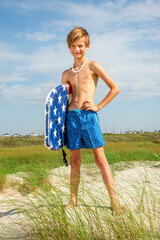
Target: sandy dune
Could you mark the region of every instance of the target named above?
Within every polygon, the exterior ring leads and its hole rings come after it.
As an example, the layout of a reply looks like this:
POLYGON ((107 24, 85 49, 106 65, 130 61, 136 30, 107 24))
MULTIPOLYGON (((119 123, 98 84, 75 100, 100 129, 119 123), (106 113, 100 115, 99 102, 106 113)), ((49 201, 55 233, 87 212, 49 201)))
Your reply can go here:
MULTIPOLYGON (((128 165, 124 163, 115 164, 112 168, 114 176, 116 189, 119 199, 120 204, 124 206, 129 206, 132 211, 138 211, 140 204, 140 200, 143 193, 145 190, 145 194, 158 194, 160 200, 160 163, 139 163, 135 162, 128 165)), ((25 231, 22 229, 21 222, 27 221, 19 210, 24 207, 27 209, 31 208, 29 204, 31 200, 36 203, 36 199, 34 194, 22 195, 18 190, 18 184, 22 184, 23 180, 20 176, 20 174, 8 175, 8 186, 0 195, 0 237, 6 239, 27 239, 25 231)), ((82 210, 85 206, 96 207, 107 207, 109 212, 109 198, 98 168, 93 164, 86 165, 84 164, 81 171, 82 175, 79 191, 79 197, 78 208, 82 210)), ((69 193, 69 181, 70 165, 68 168, 64 166, 50 171, 50 181, 62 195, 64 205, 68 203, 69 193)), ((158 202, 156 207, 160 209, 158 202)), ((37 204, 37 207, 44 207, 37 204)))

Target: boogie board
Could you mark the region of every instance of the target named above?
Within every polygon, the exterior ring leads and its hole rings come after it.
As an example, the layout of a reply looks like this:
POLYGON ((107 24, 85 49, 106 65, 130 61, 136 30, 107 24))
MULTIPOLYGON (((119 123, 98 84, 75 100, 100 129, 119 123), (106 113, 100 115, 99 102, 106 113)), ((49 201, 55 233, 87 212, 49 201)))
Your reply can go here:
POLYGON ((45 146, 50 150, 56 151, 62 148, 66 145, 66 118, 69 101, 71 97, 71 86, 68 84, 61 84, 51 90, 48 94, 46 98, 45 105, 45 146))

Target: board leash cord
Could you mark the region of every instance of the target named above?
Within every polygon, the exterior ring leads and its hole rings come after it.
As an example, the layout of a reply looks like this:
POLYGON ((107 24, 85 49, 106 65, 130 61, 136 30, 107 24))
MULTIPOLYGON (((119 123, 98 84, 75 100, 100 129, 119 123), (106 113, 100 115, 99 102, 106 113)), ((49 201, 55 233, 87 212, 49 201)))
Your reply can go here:
POLYGON ((67 168, 68 166, 68 162, 66 158, 67 155, 64 149, 63 150, 64 144, 62 138, 62 133, 59 126, 58 121, 59 120, 55 119, 55 123, 58 125, 58 129, 60 133, 62 144, 62 149, 63 161, 65 164, 67 168))

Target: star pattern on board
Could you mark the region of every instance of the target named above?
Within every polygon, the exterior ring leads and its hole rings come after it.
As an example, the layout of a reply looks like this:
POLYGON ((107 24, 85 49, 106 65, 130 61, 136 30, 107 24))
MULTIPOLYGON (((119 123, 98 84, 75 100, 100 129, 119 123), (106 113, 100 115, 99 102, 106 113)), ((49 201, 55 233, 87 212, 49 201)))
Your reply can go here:
POLYGON ((54 134, 54 138, 57 137, 57 129, 55 129, 54 134))
POLYGON ((58 103, 61 103, 62 96, 60 94, 58 98, 58 103))
POLYGON ((61 148, 63 143, 64 147, 66 144, 66 138, 65 134, 66 134, 65 130, 66 126, 65 125, 66 113, 68 106, 68 96, 69 94, 68 89, 66 84, 62 84, 51 90, 46 99, 45 106, 45 145, 51 150, 57 150, 61 148))
POLYGON ((62 112, 65 112, 66 107, 63 103, 62 110, 62 112))
POLYGON ((57 110, 56 105, 53 111, 54 111, 54 116, 56 116, 57 110))
POLYGON ((61 139, 59 138, 58 142, 58 146, 61 146, 61 139))

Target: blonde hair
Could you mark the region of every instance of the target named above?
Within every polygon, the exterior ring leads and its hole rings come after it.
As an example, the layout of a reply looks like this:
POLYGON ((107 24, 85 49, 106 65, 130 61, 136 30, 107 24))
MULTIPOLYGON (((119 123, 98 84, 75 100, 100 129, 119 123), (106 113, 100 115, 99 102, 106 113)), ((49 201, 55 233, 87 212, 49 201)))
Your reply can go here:
POLYGON ((83 37, 85 37, 85 42, 86 48, 90 43, 90 38, 88 33, 87 30, 79 26, 76 26, 75 28, 70 31, 67 37, 67 43, 69 48, 73 42, 77 39, 83 37))

